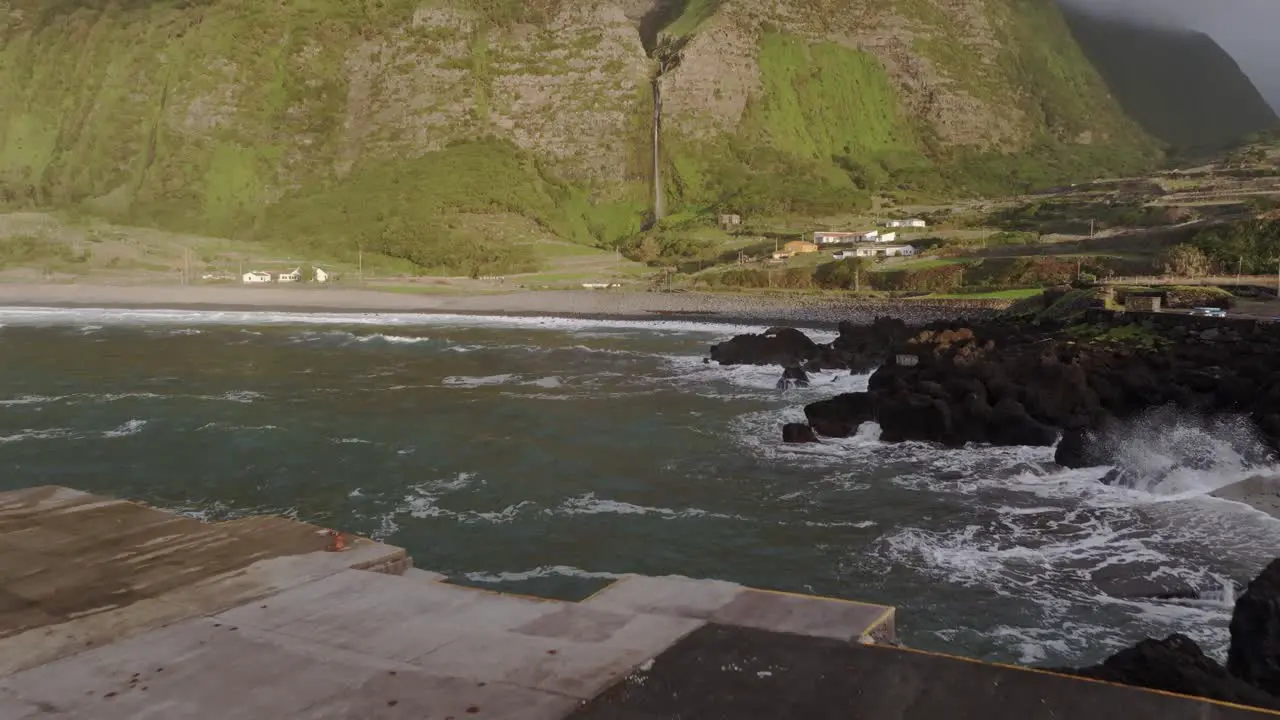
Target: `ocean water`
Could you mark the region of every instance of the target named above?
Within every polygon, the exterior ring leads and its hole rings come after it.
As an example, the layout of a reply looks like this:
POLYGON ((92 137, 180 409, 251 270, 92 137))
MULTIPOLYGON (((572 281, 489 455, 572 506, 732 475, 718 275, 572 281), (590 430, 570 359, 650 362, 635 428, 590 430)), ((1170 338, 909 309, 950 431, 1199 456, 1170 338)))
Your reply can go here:
POLYGON ((778 440, 782 423, 802 418, 804 403, 865 387, 867 376, 825 372, 807 389, 778 391, 776 368, 723 368, 701 362, 709 344, 754 328, 688 323, 647 323, 468 317, 0 308, 0 489, 55 483, 139 500, 210 520, 274 512, 406 546, 418 566, 446 573, 456 582, 564 598, 580 598, 622 573, 722 578, 750 585, 896 605, 901 637, 908 645, 1015 663, 1087 663, 1148 635, 1184 632, 1220 656, 1226 647, 1230 592, 1182 603, 1119 599, 1104 592, 1108 582, 1171 579, 1210 591, 1250 577, 1280 550, 1280 521, 1206 493, 1257 472, 1223 424, 1178 417, 1133 426, 1118 442, 1131 449, 1131 468, 1150 468, 1151 481, 1129 490, 1096 482, 1106 469, 1067 472, 1052 463, 1052 449, 970 447, 951 451, 924 444, 880 444, 874 425, 853 439, 789 447, 778 440))

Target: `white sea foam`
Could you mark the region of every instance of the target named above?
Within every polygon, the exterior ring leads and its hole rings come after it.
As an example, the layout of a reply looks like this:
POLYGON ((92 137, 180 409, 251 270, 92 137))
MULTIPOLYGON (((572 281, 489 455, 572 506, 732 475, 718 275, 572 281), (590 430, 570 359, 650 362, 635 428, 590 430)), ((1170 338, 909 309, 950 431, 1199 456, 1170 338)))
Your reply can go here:
POLYGON ((452 387, 473 388, 500 385, 508 383, 517 376, 508 373, 488 376, 451 376, 447 377, 442 380, 443 385, 452 387))
POLYGON ((620 501, 597 498, 594 492, 590 492, 566 500, 553 510, 545 510, 549 514, 582 515, 607 514, 656 516, 666 519, 681 519, 702 517, 732 519, 734 516, 711 512, 696 508, 675 509, 645 506, 620 501))
POLYGON ((356 341, 362 343, 374 343, 381 342, 389 344, 406 345, 411 345, 431 342, 431 338, 423 336, 404 336, 380 334, 354 337, 356 341))
POLYGON ((137 434, 142 431, 147 424, 146 420, 132 419, 116 428, 102 433, 102 437, 107 438, 115 438, 131 436, 137 434))
POLYGON ((394 327, 488 327, 555 330, 570 332, 603 328, 629 329, 663 333, 706 334, 727 338, 745 332, 763 332, 767 326, 672 320, 635 320, 603 318, 583 319, 579 318, 470 315, 439 313, 351 313, 203 310, 19 307, 0 307, 0 318, 6 325, 73 326, 96 329, 104 325, 123 326, 167 325, 172 326, 213 325, 257 326, 266 325, 360 325, 394 327))
POLYGON ((620 579, 626 575, 612 572, 590 571, 570 566, 555 565, 553 566, 541 566, 525 571, 487 572, 475 572, 465 573, 464 577, 473 582, 496 584, 524 582, 540 578, 553 577, 569 577, 587 579, 620 579))
POLYGON ((7 399, 0 399, 0 406, 13 406, 40 405, 54 403, 66 399, 67 396, 22 395, 18 397, 7 399))
POLYGON ((473 489, 485 483, 475 473, 463 472, 449 478, 444 478, 415 485, 392 514, 406 514, 419 519, 446 518, 465 524, 481 522, 499 524, 512 522, 527 508, 533 506, 532 501, 521 501, 493 511, 486 511, 470 509, 458 511, 441 507, 440 502, 445 496, 473 489))
POLYGON ((11 435, 0 436, 0 444, 14 443, 29 440, 43 440, 62 439, 72 437, 72 431, 62 428, 50 428, 48 429, 29 429, 23 430, 11 435))
POLYGON ((215 422, 209 423, 197 428, 197 431, 208 431, 219 430, 235 432, 270 431, 279 430, 280 428, 274 425, 263 425, 257 426, 243 425, 239 425, 228 423, 215 422))

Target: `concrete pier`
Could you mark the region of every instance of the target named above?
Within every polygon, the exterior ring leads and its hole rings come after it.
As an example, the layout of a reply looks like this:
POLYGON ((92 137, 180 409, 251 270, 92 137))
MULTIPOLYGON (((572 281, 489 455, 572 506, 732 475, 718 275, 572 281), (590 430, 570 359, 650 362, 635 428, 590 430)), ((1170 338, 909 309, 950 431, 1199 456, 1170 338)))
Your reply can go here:
POLYGON ((255 518, 211 525, 135 504, 53 486, 0 494, 0 720, 216 719, 327 720, 364 718, 654 720, 658 718, 1001 718, 1240 718, 1257 716, 1253 711, 1197 700, 893 648, 894 610, 883 606, 758 590, 720 581, 627 576, 579 604, 453 586, 440 575, 412 568, 404 550, 347 535, 341 548, 324 529, 279 518, 255 518))

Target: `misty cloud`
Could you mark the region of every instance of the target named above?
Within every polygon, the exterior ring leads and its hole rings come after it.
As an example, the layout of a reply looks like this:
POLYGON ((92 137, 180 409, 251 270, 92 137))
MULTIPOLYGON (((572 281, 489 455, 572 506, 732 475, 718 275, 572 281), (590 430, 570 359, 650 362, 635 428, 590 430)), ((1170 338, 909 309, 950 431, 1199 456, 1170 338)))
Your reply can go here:
POLYGON ((1178 27, 1199 30, 1211 36, 1237 61, 1275 108, 1280 109, 1280 43, 1276 43, 1276 33, 1280 26, 1280 0, 1061 0, 1066 4, 1103 14, 1121 17, 1148 24, 1166 27, 1178 27))

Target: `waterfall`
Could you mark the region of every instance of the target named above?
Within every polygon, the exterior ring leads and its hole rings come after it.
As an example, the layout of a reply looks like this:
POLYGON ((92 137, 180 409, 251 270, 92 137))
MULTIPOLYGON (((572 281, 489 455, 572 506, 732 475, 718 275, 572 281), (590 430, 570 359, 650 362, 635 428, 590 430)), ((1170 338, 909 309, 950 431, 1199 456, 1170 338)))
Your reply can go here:
POLYGON ((652 172, 653 194, 653 213, 655 222, 661 220, 665 213, 661 176, 661 162, 660 143, 662 108, 661 81, 661 73, 653 77, 652 82, 653 104, 652 131, 652 172))

